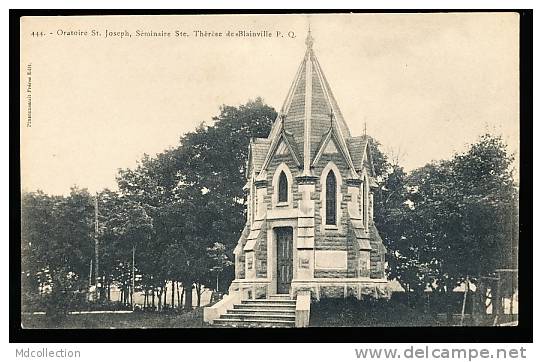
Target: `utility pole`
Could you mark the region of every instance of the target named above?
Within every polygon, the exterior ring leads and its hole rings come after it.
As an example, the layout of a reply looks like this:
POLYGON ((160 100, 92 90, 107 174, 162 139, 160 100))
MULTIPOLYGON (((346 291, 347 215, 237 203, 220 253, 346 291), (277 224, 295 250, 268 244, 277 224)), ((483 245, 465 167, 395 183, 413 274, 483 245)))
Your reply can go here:
POLYGON ((95 287, 96 299, 97 301, 100 297, 99 284, 99 240, 98 235, 99 231, 98 218, 98 192, 96 192, 95 203, 95 232, 94 236, 95 242, 95 265, 94 269, 95 275, 95 287))
POLYGON ((93 265, 93 261, 91 257, 90 264, 89 276, 88 289, 87 300, 89 300, 90 302, 91 297, 90 292, 92 285, 92 281, 93 265))
MULTIPOLYGON (((465 314, 466 305, 467 297, 468 293, 470 289, 469 277, 467 276, 465 281, 464 283, 465 289, 462 306, 461 318, 460 322, 460 326, 463 326, 465 314)), ((472 310, 471 313, 473 313, 472 310)))
POLYGON ((131 296, 132 310, 136 309, 135 308, 134 298, 135 284, 135 245, 133 245, 132 252, 132 281, 131 296))

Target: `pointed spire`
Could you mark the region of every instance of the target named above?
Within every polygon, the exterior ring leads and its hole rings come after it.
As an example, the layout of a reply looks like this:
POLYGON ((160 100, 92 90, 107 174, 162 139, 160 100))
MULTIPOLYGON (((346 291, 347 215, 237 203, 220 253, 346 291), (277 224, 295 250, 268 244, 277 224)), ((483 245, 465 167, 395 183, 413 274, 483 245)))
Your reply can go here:
POLYGON ((305 42, 306 45, 308 50, 311 50, 314 43, 314 39, 311 34, 311 32, 310 23, 309 23, 307 36, 305 42))
MULTIPOLYGON (((282 129, 288 133, 295 144, 299 153, 299 159, 303 167, 303 176, 311 175, 311 166, 313 159, 318 151, 318 141, 328 132, 332 131, 336 132, 336 144, 344 151, 346 160, 355 175, 355 169, 350 156, 346 139, 351 137, 350 132, 316 56, 313 49, 314 41, 310 24, 308 24, 307 35, 305 40, 306 48, 305 55, 300 64, 288 91, 287 95, 268 138, 273 146, 280 141, 282 129)), ((262 170, 264 169, 273 156, 274 146, 269 148, 262 170)))

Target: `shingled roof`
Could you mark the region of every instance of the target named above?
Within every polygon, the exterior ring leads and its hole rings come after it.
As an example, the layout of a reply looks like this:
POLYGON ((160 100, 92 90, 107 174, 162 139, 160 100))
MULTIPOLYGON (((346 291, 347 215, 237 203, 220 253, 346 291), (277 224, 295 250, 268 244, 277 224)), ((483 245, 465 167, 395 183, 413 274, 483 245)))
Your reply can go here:
POLYGON ((304 164, 309 165, 316 155, 322 137, 329 131, 332 121, 340 136, 346 153, 350 153, 345 140, 350 137, 350 132, 314 52, 312 47, 314 40, 309 32, 306 42, 307 50, 295 76, 276 122, 270 134, 269 139, 274 141, 278 136, 283 128, 293 139, 297 147, 297 152, 304 164))
MULTIPOLYGON (((272 140, 265 138, 254 138, 250 140, 249 149, 249 163, 251 163, 256 173, 260 171, 262 166, 264 162, 269 148, 272 140)), ((247 172, 251 172, 248 170, 247 168, 247 172)))
POLYGON ((355 166, 356 170, 361 170, 363 166, 363 160, 365 155, 365 151, 367 147, 368 139, 370 139, 366 136, 359 136, 357 137, 351 137, 347 139, 347 143, 350 154, 353 162, 355 166))

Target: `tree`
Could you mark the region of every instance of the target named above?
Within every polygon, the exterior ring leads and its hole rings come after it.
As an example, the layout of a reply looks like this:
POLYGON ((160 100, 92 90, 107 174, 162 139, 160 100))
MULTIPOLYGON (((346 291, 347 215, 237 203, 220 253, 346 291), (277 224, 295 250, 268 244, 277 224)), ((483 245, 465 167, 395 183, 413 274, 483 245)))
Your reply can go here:
POLYGON ((87 190, 73 187, 68 197, 49 196, 40 191, 33 193, 22 193, 22 252, 23 280, 27 280, 26 287, 33 292, 43 295, 49 314, 60 315, 64 314, 76 303, 81 302, 88 285, 88 278, 89 264, 92 257, 93 239, 93 209, 92 200, 87 190))
MULTIPOLYGON (((219 115, 213 118, 214 124, 210 126, 203 124, 194 132, 188 133, 180 139, 180 146, 163 151, 155 157, 144 156, 135 169, 120 170, 117 179, 121 195, 140 204, 153 221, 154 233, 144 252, 148 261, 139 266, 145 280, 158 289, 160 299, 166 280, 181 281, 185 294, 185 308, 191 308, 192 290, 194 283, 199 292, 202 285, 209 282, 209 270, 213 268, 212 262, 220 262, 210 257, 206 250, 217 242, 224 243, 229 259, 244 223, 244 175, 250 138, 267 136, 277 113, 259 98, 239 107, 221 106, 219 115)), ((221 273, 227 282, 233 278, 233 272, 230 265, 224 265, 221 273)))
MULTIPOLYGON (((227 267, 231 267, 234 263, 228 258, 225 245, 219 242, 215 242, 212 247, 207 248, 208 255, 212 262, 209 270, 212 276, 216 275, 216 285, 215 289, 218 293, 220 291, 219 284, 219 280, 221 275, 227 267)), ((208 285, 212 285, 212 283, 208 283, 208 285)))
POLYGON ((419 272, 421 266, 418 259, 419 251, 417 245, 411 241, 420 239, 416 236, 412 238, 407 237, 406 233, 417 230, 408 227, 417 221, 411 219, 408 193, 407 180, 408 176, 397 160, 390 161, 387 155, 381 151, 381 143, 370 137, 370 144, 373 163, 378 186, 374 191, 374 222, 388 250, 386 258, 388 265, 387 271, 390 278, 398 280, 406 290, 420 292, 425 288, 425 283, 419 272))
POLYGON ((445 293, 451 293, 456 286, 467 280, 480 287, 483 276, 491 276, 497 268, 513 265, 517 254, 517 190, 514 186, 511 167, 513 158, 507 154, 506 146, 500 137, 484 135, 464 153, 455 155, 451 160, 432 163, 413 171, 405 178, 407 207, 398 205, 384 213, 383 222, 395 220, 395 225, 399 225, 399 233, 390 232, 387 236, 392 235, 389 245, 392 252, 392 273, 403 285, 408 292, 413 285, 418 291, 430 287, 445 293), (386 219, 384 215, 393 213, 393 217, 386 219))
POLYGON ((21 199, 21 269, 22 273, 21 278, 23 308, 28 307, 33 308, 33 304, 42 302, 42 298, 43 292, 50 282, 48 273, 47 273, 50 261, 52 251, 49 247, 53 242, 55 236, 53 234, 53 227, 58 221, 54 212, 55 208, 55 204, 59 202, 59 198, 50 197, 41 191, 35 192, 23 192, 21 199))
MULTIPOLYGON (((174 151, 174 157, 177 161, 180 179, 176 192, 179 200, 190 201, 188 205, 192 207, 191 215, 199 215, 188 227, 193 238, 198 241, 198 250, 205 254, 198 254, 198 266, 205 265, 208 258, 203 247, 210 247, 217 241, 224 244, 231 258, 234 247, 244 224, 246 198, 243 190, 248 154, 248 145, 252 137, 266 137, 277 114, 273 109, 263 104, 262 99, 258 98, 239 107, 221 106, 219 115, 213 118, 214 124, 210 126, 201 125, 195 132, 189 133, 182 138, 180 147, 174 151)), ((191 285, 189 280, 184 281, 187 304, 191 296, 191 285)), ((229 272, 228 284, 234 276, 230 266, 224 266, 229 272)), ((198 272, 199 278, 207 276, 205 267, 198 272)), ((194 282, 208 282, 200 279, 194 282)))
POLYGON ((124 302, 127 303, 129 290, 131 295, 134 291, 133 282, 135 267, 132 263, 135 252, 142 252, 153 236, 154 231, 152 218, 148 215, 144 207, 137 202, 132 200, 127 196, 123 196, 109 190, 103 190, 99 196, 102 206, 100 210, 102 230, 101 235, 103 252, 102 257, 103 265, 102 270, 108 291, 108 300, 111 282, 115 281, 119 283, 123 292, 124 302))

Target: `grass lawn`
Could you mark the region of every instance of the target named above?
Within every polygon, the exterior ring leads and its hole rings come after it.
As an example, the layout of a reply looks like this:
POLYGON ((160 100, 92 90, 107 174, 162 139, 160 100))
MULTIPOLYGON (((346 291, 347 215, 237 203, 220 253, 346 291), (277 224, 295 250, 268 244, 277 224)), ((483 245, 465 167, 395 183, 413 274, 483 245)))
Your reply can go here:
POLYGON ((203 323, 203 308, 198 308, 190 312, 178 313, 135 312, 127 314, 92 314, 68 315, 60 321, 56 322, 45 315, 22 315, 22 324, 23 328, 44 328, 81 329, 90 328, 103 329, 152 328, 198 328, 209 327, 203 323))

